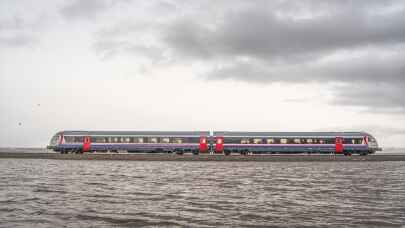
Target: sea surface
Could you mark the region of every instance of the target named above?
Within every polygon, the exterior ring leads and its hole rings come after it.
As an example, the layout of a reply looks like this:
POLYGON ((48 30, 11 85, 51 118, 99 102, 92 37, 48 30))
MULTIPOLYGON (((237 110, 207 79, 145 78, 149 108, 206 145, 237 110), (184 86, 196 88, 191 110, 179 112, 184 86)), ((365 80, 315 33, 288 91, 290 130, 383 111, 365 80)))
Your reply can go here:
POLYGON ((0 227, 154 227, 158 226, 171 227, 251 227, 264 226, 289 227, 293 226, 302 227, 346 226, 353 227, 405 227, 405 162, 233 162, 193 162, 83 161, 35 159, 0 159, 0 227))

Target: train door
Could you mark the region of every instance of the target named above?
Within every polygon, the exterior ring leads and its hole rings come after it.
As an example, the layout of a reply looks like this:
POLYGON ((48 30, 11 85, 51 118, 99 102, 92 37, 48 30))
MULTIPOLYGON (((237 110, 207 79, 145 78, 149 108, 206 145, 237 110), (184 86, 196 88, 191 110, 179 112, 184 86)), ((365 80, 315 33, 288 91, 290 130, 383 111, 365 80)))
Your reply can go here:
POLYGON ((215 139, 215 153, 222 153, 224 149, 224 137, 222 136, 217 136, 215 139))
POLYGON ((203 153, 206 152, 208 152, 208 141, 206 136, 200 136, 199 145, 199 151, 203 153))
POLYGON ((335 152, 336 154, 343 153, 344 149, 343 142, 343 138, 341 137, 336 137, 335 142, 335 152))
POLYGON ((91 141, 90 136, 84 136, 83 147, 82 151, 85 152, 89 152, 91 147, 91 141))

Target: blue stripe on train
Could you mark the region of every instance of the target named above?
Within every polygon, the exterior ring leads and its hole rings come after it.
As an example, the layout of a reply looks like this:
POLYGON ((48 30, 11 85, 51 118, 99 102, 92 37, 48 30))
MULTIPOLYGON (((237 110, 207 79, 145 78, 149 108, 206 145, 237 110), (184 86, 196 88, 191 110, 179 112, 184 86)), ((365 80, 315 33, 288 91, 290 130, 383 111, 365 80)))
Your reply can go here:
MULTIPOLYGON (((197 149, 199 148, 199 144, 186 144, 182 145, 176 144, 178 145, 162 144, 110 144, 91 144, 91 150, 141 150, 150 149, 148 150, 155 149, 162 149, 173 150, 177 148, 188 149, 197 149)), ((62 144, 58 146, 58 148, 63 149, 81 149, 83 145, 81 144, 62 144)))

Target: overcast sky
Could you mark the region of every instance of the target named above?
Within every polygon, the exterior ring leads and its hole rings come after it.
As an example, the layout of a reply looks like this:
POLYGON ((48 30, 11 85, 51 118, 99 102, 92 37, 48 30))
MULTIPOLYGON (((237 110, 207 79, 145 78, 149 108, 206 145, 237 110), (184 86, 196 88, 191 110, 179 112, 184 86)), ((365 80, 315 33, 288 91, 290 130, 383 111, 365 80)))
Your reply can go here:
POLYGON ((405 146, 405 2, 384 0, 351 1, 345 0, 250 1, 241 0, 173 1, 99 0, 45 1, 2 0, 0 7, 0 146, 46 146, 53 134, 60 130, 238 130, 265 131, 366 131, 376 136, 382 146, 405 146))

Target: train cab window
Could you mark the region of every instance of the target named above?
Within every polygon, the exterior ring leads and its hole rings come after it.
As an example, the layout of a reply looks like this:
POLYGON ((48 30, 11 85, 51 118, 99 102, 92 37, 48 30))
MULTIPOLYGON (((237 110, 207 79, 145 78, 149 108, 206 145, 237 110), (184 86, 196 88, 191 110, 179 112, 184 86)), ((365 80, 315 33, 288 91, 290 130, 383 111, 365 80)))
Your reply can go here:
POLYGON ((280 143, 283 144, 287 144, 288 142, 289 141, 285 138, 281 138, 283 139, 280 139, 280 143))
MULTIPOLYGON (((53 136, 51 140, 50 145, 54 145, 58 144, 60 138, 59 137, 61 136, 58 135, 54 135, 56 136, 53 136)), ((65 141, 66 143, 66 140, 65 141)))
POLYGON ((149 138, 149 143, 158 143, 158 139, 155 137, 151 137, 153 138, 149 138))
POLYGON ((301 143, 301 139, 297 138, 296 138, 292 141, 296 144, 300 144, 301 143))
POLYGON ((262 139, 258 138, 254 138, 253 141, 254 144, 261 144, 262 143, 262 139))
POLYGON ((275 142, 276 141, 272 138, 269 138, 265 141, 267 141, 267 144, 274 144, 275 142))
POLYGON ((161 143, 170 143, 170 139, 166 137, 167 138, 161 138, 161 143))
POLYGON ((181 138, 174 138, 173 140, 173 144, 174 143, 180 144, 184 142, 183 141, 181 138))
POLYGON ((241 144, 249 144, 249 139, 243 138, 245 139, 241 139, 241 144))
POLYGON ((313 139, 306 139, 306 141, 308 144, 312 144, 313 143, 313 139))

